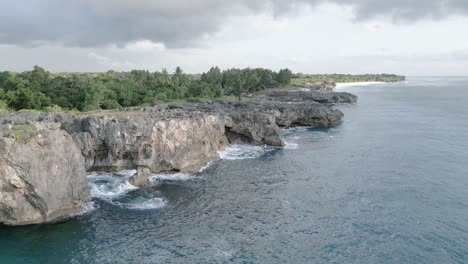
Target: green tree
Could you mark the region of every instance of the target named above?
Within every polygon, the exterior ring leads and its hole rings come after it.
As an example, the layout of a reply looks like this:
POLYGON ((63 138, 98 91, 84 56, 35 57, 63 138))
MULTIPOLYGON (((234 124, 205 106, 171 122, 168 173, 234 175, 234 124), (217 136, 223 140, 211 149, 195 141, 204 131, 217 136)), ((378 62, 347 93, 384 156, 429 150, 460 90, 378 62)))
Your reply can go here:
POLYGON ((223 82, 224 86, 228 88, 231 93, 237 96, 239 101, 241 101, 241 96, 244 91, 245 81, 246 80, 243 75, 242 70, 236 69, 232 69, 225 71, 223 75, 224 77, 223 82))
POLYGON ((207 73, 203 73, 201 77, 201 80, 209 84, 220 85, 222 84, 223 80, 223 74, 222 74, 220 69, 216 66, 217 67, 212 67, 207 73))
POLYGON ((283 86, 289 85, 291 81, 292 75, 293 75, 291 71, 288 69, 281 69, 278 73, 276 79, 279 84, 283 86))
POLYGON ((187 88, 188 79, 181 68, 180 67, 176 67, 175 71, 172 77, 173 87, 174 87, 174 91, 176 98, 185 98, 187 94, 188 86, 187 88))
POLYGON ((49 97, 42 93, 29 88, 21 88, 17 90, 7 92, 6 97, 6 101, 8 102, 9 106, 16 110, 27 109, 34 109, 39 110, 43 108, 52 105, 49 97))
POLYGON ((255 92, 260 85, 260 79, 256 71, 257 70, 254 70, 249 68, 242 70, 242 75, 244 87, 245 91, 254 92, 255 92))

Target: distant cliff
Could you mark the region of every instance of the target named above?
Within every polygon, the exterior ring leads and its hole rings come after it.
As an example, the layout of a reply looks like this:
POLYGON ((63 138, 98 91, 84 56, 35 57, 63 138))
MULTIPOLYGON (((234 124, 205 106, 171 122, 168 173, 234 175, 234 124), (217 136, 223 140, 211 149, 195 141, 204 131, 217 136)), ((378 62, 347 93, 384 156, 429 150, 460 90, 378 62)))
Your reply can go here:
POLYGON ((291 85, 300 87, 309 88, 313 90, 328 91, 333 91, 337 83, 367 82, 394 82, 403 81, 407 78, 405 76, 393 74, 363 74, 359 75, 343 74, 305 74, 297 73, 299 74, 294 74, 291 80, 291 85))

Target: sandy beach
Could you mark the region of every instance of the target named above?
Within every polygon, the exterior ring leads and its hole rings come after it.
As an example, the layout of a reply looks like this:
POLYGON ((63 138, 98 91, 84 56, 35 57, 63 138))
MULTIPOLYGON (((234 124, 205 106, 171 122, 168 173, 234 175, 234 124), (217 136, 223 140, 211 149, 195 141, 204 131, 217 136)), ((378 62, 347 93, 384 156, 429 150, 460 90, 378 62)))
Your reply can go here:
POLYGON ((386 82, 381 82, 371 81, 369 82, 359 82, 341 83, 336 83, 336 89, 340 89, 348 87, 359 86, 374 85, 379 84, 383 84, 386 82))

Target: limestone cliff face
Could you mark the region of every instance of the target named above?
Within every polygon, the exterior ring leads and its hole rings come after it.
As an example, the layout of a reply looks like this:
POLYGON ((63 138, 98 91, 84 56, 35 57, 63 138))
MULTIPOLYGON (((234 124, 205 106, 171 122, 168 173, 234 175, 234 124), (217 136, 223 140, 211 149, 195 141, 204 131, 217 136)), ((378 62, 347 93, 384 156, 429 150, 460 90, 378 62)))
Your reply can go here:
POLYGON ((264 100, 282 102, 305 103, 314 102, 322 104, 343 104, 356 103, 359 98, 355 95, 350 93, 344 92, 330 92, 308 91, 300 91, 295 90, 291 91, 276 91, 268 92, 264 94, 255 97, 260 100, 264 100))
POLYGON ((65 124, 64 128, 71 134, 86 160, 86 170, 101 170, 114 171, 144 167, 148 168, 153 172, 168 171, 175 170, 185 172, 189 172, 197 170, 210 161, 218 158, 217 151, 227 144, 227 140, 225 136, 225 121, 222 115, 208 114, 210 115, 200 115, 195 117, 177 118, 169 120, 160 120, 149 115, 120 117, 105 116, 101 117, 91 116, 74 120, 73 124, 65 124))
MULTIPOLYGON (((312 100, 308 102, 291 102, 287 103, 270 100, 265 100, 264 102, 258 103, 242 103, 238 102, 232 103, 216 103, 199 106, 210 111, 225 112, 238 126, 237 131, 241 134, 246 135, 255 144, 266 144, 276 146, 282 146, 283 142, 279 128, 282 127, 308 126, 315 127, 325 127, 335 125, 342 121, 343 115, 341 111, 334 109, 329 105, 318 103, 312 100), (256 131, 262 135, 263 141, 257 140, 252 140, 256 137, 248 133, 241 133, 242 129, 249 131, 256 131)), ((234 129, 227 129, 231 131, 234 129)))
POLYGON ((294 127, 299 126, 322 127, 327 127, 335 125, 341 122, 343 115, 342 111, 337 110, 325 105, 317 103, 299 103, 301 104, 292 105, 286 104, 279 106, 270 106, 271 111, 274 111, 276 119, 276 124, 281 127, 294 127))
POLYGON ((226 125, 226 136, 228 137, 229 143, 245 143, 259 145, 283 146, 284 142, 279 128, 273 115, 266 113, 252 111, 248 112, 244 111, 233 111, 228 116, 226 125))
POLYGON ((3 127, 0 133, 0 222, 9 225, 21 225, 43 223, 57 221, 82 211, 85 202, 89 201, 90 196, 85 175, 84 160, 79 149, 75 145, 71 136, 64 131, 59 129, 60 124, 44 123, 40 125, 12 125, 3 127))
MULTIPOLYGON (((218 108, 215 110, 200 112, 190 116, 182 116, 166 120, 159 115, 150 112, 150 110, 141 115, 121 116, 89 116, 72 120, 63 124, 63 128, 73 136, 76 144, 81 150, 85 160, 87 170, 101 170, 114 171, 144 167, 149 169, 154 173, 165 171, 195 172, 207 163, 218 158, 218 151, 223 149, 227 144, 234 143, 266 144, 276 146, 283 146, 283 141, 281 132, 272 115, 259 112, 249 112, 235 111, 228 113, 224 109, 218 108)), ((182 109, 183 114, 188 109, 182 109)))
POLYGON ((133 184, 141 186, 148 184, 148 176, 152 173, 167 171, 196 172, 207 163, 218 158, 218 151, 223 149, 227 144, 242 143, 278 146, 283 146, 284 142, 281 133, 280 127, 307 126, 324 127, 334 125, 341 121, 343 114, 329 106, 334 103, 355 102, 358 97, 344 93, 282 92, 273 92, 259 97, 256 102, 245 103, 237 102, 211 102, 190 106, 157 106, 133 109, 128 111, 106 112, 73 116, 62 113, 43 113, 39 114, 23 113, 9 115, 0 117, 0 223, 11 225, 20 225, 52 222, 80 212, 85 202, 90 199, 85 172, 91 170, 119 171, 125 169, 137 169, 137 174, 130 180, 133 184))

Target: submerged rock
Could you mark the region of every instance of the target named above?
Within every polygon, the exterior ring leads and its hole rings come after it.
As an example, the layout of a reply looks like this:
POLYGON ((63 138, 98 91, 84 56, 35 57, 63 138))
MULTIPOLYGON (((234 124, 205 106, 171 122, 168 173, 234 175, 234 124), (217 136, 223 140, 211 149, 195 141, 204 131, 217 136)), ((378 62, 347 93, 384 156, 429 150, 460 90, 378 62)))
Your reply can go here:
POLYGON ((129 179, 129 183, 137 187, 145 187, 149 185, 151 183, 150 182, 149 178, 151 174, 151 170, 149 168, 145 167, 140 167, 137 169, 137 173, 134 175, 129 179))
POLYGON ((60 124, 50 123, 41 124, 30 124, 3 126, 0 130, 0 223, 11 225, 22 225, 44 223, 57 221, 81 212, 84 208, 84 204, 91 199, 85 175, 84 160, 80 150, 76 147, 71 136, 64 131, 59 129, 60 124))

